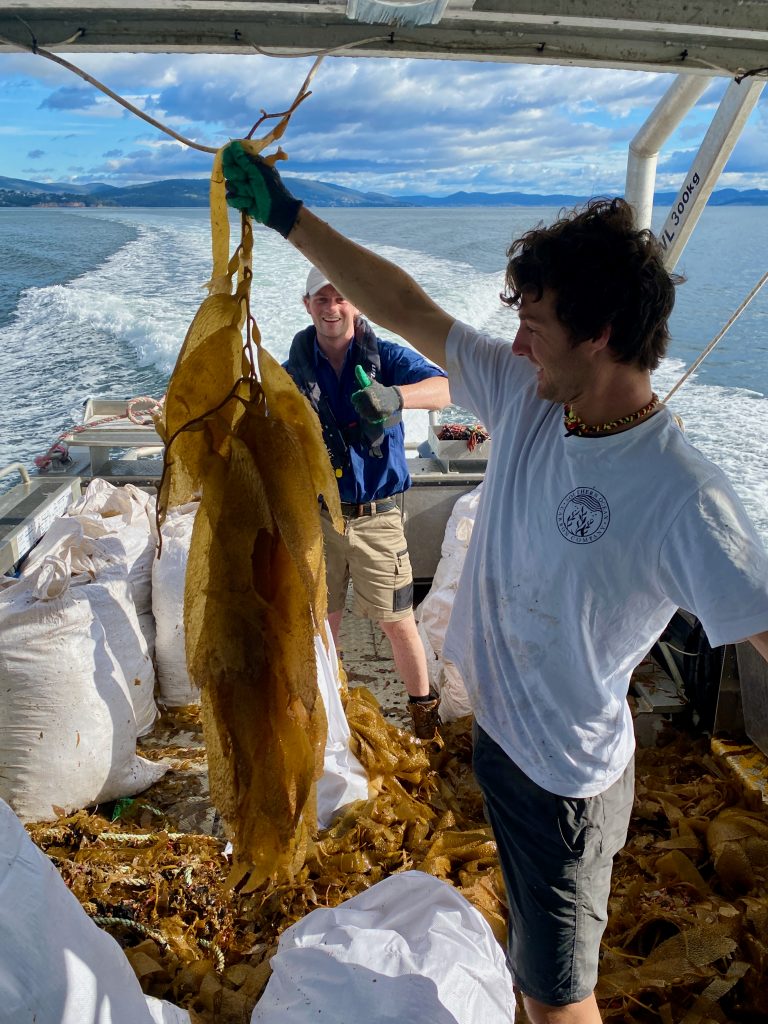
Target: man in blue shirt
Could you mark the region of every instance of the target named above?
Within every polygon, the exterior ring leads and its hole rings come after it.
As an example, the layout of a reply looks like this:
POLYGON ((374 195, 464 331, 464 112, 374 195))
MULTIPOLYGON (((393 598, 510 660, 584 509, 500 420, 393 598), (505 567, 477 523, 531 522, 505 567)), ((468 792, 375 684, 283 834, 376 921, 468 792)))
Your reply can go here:
POLYGON ((416 352, 398 344, 377 338, 370 326, 315 266, 308 275, 304 303, 313 324, 295 336, 285 366, 320 418, 324 439, 337 477, 345 528, 343 536, 335 532, 325 509, 322 516, 327 568, 329 623, 336 642, 351 578, 354 589, 353 613, 376 621, 391 643, 395 665, 406 686, 416 736, 431 739, 438 724, 439 697, 430 692, 425 654, 413 614, 413 580, 402 521, 403 493, 411 484, 406 460, 402 408, 439 409, 451 402, 446 374, 416 352))

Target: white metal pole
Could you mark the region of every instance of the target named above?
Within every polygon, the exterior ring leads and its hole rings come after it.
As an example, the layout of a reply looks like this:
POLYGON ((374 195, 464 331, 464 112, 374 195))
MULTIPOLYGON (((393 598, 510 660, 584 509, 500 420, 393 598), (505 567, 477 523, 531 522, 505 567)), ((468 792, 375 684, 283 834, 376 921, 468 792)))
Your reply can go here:
POLYGON ((683 185, 674 202, 658 237, 665 250, 664 263, 670 270, 675 266, 727 160, 731 153, 766 83, 754 77, 740 82, 732 81, 721 102, 683 185))
POLYGON ((627 202, 633 207, 638 228, 645 229, 651 226, 658 155, 662 145, 701 95, 711 81, 709 77, 680 74, 675 79, 630 143, 628 156, 625 195, 627 202))

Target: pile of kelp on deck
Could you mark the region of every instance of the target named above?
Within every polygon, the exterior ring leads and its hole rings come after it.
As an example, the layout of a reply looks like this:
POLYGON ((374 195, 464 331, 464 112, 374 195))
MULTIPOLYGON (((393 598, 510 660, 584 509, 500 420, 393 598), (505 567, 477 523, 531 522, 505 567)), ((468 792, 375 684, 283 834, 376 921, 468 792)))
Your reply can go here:
MULTIPOLYGON (((345 695, 345 709, 353 734, 352 749, 366 770, 374 797, 351 806, 331 828, 296 852, 292 881, 267 882, 250 888, 250 871, 231 869, 224 855, 224 840, 180 830, 178 821, 161 809, 178 802, 178 788, 187 784, 191 773, 173 770, 128 806, 118 807, 120 818, 110 822, 114 807, 99 808, 106 814, 81 812, 51 823, 28 826, 33 840, 52 858, 64 879, 89 914, 121 943, 145 991, 189 1008, 204 1022, 246 1022, 269 977, 269 963, 281 931, 319 906, 335 906, 395 872, 417 868, 450 881, 485 914, 500 940, 505 932, 503 892, 494 843, 483 819, 481 800, 469 769, 470 735, 466 726, 446 729, 446 745, 425 746, 384 720, 371 692, 361 686, 345 695)), ((144 756, 172 759, 183 769, 185 758, 198 762, 205 757, 198 743, 160 750, 142 747, 144 756)), ((170 712, 177 722, 182 744, 194 733, 203 734, 195 709, 170 712)), ((200 813, 200 795, 192 793, 195 815, 200 813)))
MULTIPOLYGON (((50 824, 29 827, 33 839, 49 854, 86 911, 119 939, 145 991, 189 1007, 201 1022, 246 1022, 269 977, 269 963, 281 931, 316 907, 336 905, 392 873, 416 867, 453 883, 486 916, 500 940, 505 932, 503 894, 493 841, 483 818, 482 802, 470 771, 471 737, 468 719, 444 728, 444 745, 422 745, 384 720, 371 693, 359 687, 345 697, 355 752, 368 771, 376 797, 356 806, 304 850, 294 866, 294 881, 247 888, 247 880, 229 877, 221 839, 181 832, 162 810, 162 787, 173 786, 173 773, 131 804, 116 821, 83 812, 50 824)), ((666 746, 638 751, 636 805, 628 845, 617 860, 598 993, 604 1020, 700 1024, 712 1021, 754 1022, 768 1018, 768 819, 739 805, 739 792, 709 755, 707 742, 677 735, 666 746)), ((195 714, 190 713, 186 725, 195 729, 195 714)))
POLYGON ((768 813, 745 808, 739 786, 711 757, 707 740, 679 734, 666 745, 638 751, 636 797, 629 841, 616 863, 597 994, 604 1019, 631 1022, 661 1021, 665 1024, 707 1024, 711 1022, 754 1022, 768 1020, 768 813))

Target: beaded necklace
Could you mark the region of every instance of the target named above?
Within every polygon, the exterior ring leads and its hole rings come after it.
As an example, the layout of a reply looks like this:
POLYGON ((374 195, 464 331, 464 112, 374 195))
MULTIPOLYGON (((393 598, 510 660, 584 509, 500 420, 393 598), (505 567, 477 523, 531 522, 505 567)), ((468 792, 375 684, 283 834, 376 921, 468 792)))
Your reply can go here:
POLYGON ((640 410, 627 416, 621 417, 609 422, 597 425, 590 425, 585 423, 569 404, 564 405, 564 423, 566 436, 587 436, 592 437, 606 435, 614 432, 618 429, 635 423, 648 416, 659 405, 659 399, 656 393, 653 393, 650 402, 640 410))

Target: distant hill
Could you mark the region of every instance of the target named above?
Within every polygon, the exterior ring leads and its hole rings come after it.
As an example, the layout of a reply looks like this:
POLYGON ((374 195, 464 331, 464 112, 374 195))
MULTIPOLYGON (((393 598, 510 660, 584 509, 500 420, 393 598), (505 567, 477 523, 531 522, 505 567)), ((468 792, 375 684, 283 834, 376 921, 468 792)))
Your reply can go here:
MULTIPOLYGON (((105 184, 71 185, 66 183, 56 184, 42 183, 0 176, 0 207, 82 206, 89 207, 201 207, 209 204, 209 179, 170 179, 120 188, 105 184)), ((324 182, 296 177, 286 176, 285 180, 292 192, 309 205, 316 207, 393 207, 412 206, 412 203, 377 193, 361 192, 324 182)))
MULTIPOLYGON (((492 193, 459 191, 443 197, 434 197, 423 195, 410 195, 402 197, 404 203, 414 206, 441 207, 474 206, 562 206, 566 207, 585 202, 588 197, 569 194, 532 194, 517 192, 492 193)), ((753 189, 744 191, 729 188, 714 191, 709 200, 710 206, 741 205, 768 205, 768 190, 753 189)), ((654 202, 660 206, 671 205, 678 193, 660 192, 654 195, 654 202)))
POLYGON ((69 184, 47 184, 0 176, 0 207, 68 206, 92 206, 103 205, 93 197, 95 191, 109 186, 69 184))
MULTIPOLYGON (((0 207, 197 207, 208 206, 208 179, 171 179, 124 187, 100 183, 80 184, 58 183, 42 183, 0 176, 0 207)), ((418 194, 396 197, 374 192, 363 192, 321 181, 286 175, 284 179, 292 192, 311 207, 392 207, 545 206, 568 207, 585 201, 587 197, 567 194, 532 194, 514 191, 495 193, 458 191, 447 196, 437 197, 418 194)), ((710 206, 739 205, 768 205, 768 190, 756 189, 742 190, 727 188, 714 192, 709 201, 710 206)), ((677 194, 670 192, 656 193, 655 202, 661 206, 671 204, 677 194)))
POLYGON ((585 201, 586 197, 566 194, 532 194, 517 192, 491 193, 458 191, 447 196, 435 197, 423 195, 406 195, 402 199, 412 206, 441 207, 494 206, 566 206, 585 201))

